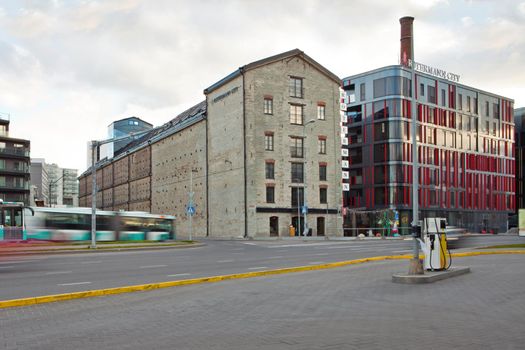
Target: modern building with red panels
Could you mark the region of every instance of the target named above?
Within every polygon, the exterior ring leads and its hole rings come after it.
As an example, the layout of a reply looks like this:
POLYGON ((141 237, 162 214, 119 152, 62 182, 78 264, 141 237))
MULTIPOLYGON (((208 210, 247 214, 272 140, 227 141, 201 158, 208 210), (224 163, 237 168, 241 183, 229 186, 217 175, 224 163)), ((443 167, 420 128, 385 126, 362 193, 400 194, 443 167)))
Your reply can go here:
MULTIPOLYGON (((417 130, 419 173, 419 197, 420 217, 447 217, 449 225, 465 228, 472 232, 493 232, 506 230, 508 214, 515 210, 515 180, 513 100, 428 74, 416 72, 417 130)), ((408 233, 411 220, 412 181, 411 86, 411 70, 397 64, 342 79, 347 108, 343 131, 347 139, 347 145, 343 145, 343 160, 348 160, 348 168, 343 170, 343 183, 347 183, 343 196, 344 215, 356 208, 375 210, 389 208, 399 212, 400 233, 408 233)), ((345 227, 352 226, 350 215, 345 215, 345 227)), ((374 227, 378 223, 368 222, 368 226, 374 227)))

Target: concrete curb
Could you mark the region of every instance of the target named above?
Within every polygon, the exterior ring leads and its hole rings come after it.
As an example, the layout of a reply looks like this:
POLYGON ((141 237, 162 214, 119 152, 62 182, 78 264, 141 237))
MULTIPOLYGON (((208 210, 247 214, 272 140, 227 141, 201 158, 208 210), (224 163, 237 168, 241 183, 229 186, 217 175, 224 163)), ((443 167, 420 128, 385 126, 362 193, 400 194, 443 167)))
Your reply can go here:
MULTIPOLYGON (((411 259, 413 255, 394 255, 390 256, 380 256, 330 263, 315 265, 269 270, 205 277, 192 279, 180 280, 129 286, 60 294, 8 300, 0 301, 0 309, 14 307, 26 306, 60 301, 101 296, 152 290, 187 285, 216 282, 237 279, 241 279, 272 275, 327 269, 340 267, 377 261, 411 259)), ((505 254, 525 254, 525 250, 507 250, 503 251, 471 252, 457 253, 451 255, 454 257, 463 257, 484 255, 505 254)))
POLYGON ((0 250, 0 254, 4 256, 33 255, 31 254, 66 254, 85 253, 83 254, 95 253, 131 251, 152 250, 173 249, 177 249, 196 248, 201 247, 207 245, 204 243, 193 243, 195 244, 175 245, 164 246, 162 245, 154 246, 126 247, 126 246, 102 248, 93 249, 85 248, 58 248, 46 250, 45 249, 31 250, 17 250, 19 251, 0 250))

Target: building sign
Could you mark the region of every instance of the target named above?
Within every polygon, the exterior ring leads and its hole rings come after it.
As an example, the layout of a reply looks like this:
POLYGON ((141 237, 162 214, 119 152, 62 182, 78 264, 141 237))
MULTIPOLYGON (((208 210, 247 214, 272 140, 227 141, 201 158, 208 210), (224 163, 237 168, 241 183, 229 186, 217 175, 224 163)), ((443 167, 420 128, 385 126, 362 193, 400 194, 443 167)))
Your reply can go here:
MULTIPOLYGON (((441 69, 429 66, 426 65, 421 63, 415 62, 415 64, 414 69, 419 72, 429 74, 433 76, 448 80, 454 82, 459 82, 460 76, 460 75, 449 72, 446 71, 441 69)), ((407 62, 408 62, 407 66, 408 68, 412 68, 412 60, 408 59, 407 62)))
POLYGON ((212 100, 213 103, 216 103, 224 99, 234 93, 238 92, 239 88, 240 87, 235 87, 231 89, 220 95, 219 95, 212 100))

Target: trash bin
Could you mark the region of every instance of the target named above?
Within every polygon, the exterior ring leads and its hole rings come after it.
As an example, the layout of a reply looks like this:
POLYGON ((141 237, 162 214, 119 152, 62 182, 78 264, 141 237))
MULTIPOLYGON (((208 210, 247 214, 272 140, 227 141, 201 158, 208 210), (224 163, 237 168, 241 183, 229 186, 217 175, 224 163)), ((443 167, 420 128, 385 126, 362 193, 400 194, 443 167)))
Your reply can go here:
POLYGON ((289 228, 289 233, 290 237, 296 236, 295 235, 295 227, 292 225, 290 225, 289 228))

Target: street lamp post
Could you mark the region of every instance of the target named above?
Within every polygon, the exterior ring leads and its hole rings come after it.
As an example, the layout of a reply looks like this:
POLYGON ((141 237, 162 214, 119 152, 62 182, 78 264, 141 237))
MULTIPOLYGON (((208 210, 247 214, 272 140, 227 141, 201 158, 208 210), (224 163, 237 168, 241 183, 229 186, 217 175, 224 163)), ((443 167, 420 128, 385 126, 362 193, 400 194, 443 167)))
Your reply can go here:
POLYGON ((96 249, 96 194, 97 190, 96 181, 96 150, 98 146, 98 141, 92 141, 91 148, 92 146, 92 162, 91 166, 92 184, 92 204, 91 227, 91 244, 90 248, 96 249))
POLYGON ((193 175, 194 171, 196 174, 197 170, 192 168, 190 172, 190 186, 189 197, 188 210, 190 229, 189 236, 189 240, 192 241, 192 230, 193 232, 192 218, 194 214, 193 209, 194 205, 193 201, 194 197, 193 186, 193 175))
MULTIPOLYGON (((52 190, 52 186, 56 184, 60 180, 65 176, 63 175, 56 180, 49 183, 49 191, 48 195, 49 203, 49 207, 53 206, 52 205, 52 198, 51 194, 52 190)), ((57 195, 57 200, 58 198, 58 193, 57 195)), ((56 203, 54 204, 59 204, 57 203, 56 203)), ((57 201, 58 203, 58 200, 57 201)))
POLYGON ((90 248, 96 249, 96 195, 97 191, 96 176, 96 152, 99 147, 105 144, 120 141, 133 139, 143 135, 157 129, 156 127, 155 129, 150 129, 120 137, 116 137, 100 141, 95 140, 91 141, 91 157, 92 155, 91 164, 92 188, 91 199, 92 197, 91 230, 91 244, 90 248))
POLYGON ((303 175, 304 187, 303 194, 304 202, 303 207, 303 211, 304 219, 303 217, 304 225, 303 236, 307 236, 308 232, 307 213, 308 209, 307 200, 307 188, 306 173, 307 173, 306 169, 308 162, 306 155, 306 126, 315 122, 315 118, 303 124, 303 155, 305 160, 304 164, 303 175))

